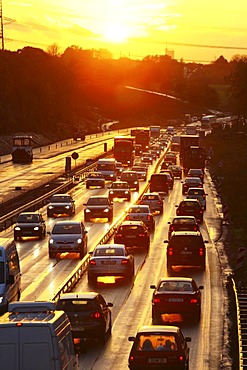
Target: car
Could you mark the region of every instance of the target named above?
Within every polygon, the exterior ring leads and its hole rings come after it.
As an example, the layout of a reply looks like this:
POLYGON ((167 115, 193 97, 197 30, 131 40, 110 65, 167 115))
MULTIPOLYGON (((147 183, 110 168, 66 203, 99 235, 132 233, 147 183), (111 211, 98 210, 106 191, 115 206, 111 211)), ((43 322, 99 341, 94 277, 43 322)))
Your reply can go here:
POLYGON ((71 216, 75 214, 75 202, 72 197, 71 195, 64 193, 66 194, 54 194, 50 199, 49 203, 47 207, 47 217, 53 217, 61 215, 71 216))
POLYGON ((143 151, 142 149, 142 145, 140 144, 135 144, 134 146, 134 150, 135 156, 141 156, 143 151))
POLYGON ((175 165, 177 164, 177 156, 175 152, 167 152, 165 155, 165 156, 164 160, 167 161, 173 162, 171 163, 175 165))
POLYGON ((188 192, 187 193, 187 198, 193 199, 197 199, 200 203, 204 211, 205 209, 206 211, 206 198, 207 194, 205 192, 203 188, 189 188, 188 192))
POLYGON ((198 223, 202 224, 203 222, 203 209, 200 203, 197 199, 187 199, 187 198, 178 203, 180 204, 175 206, 177 207, 176 214, 178 216, 194 216, 196 219, 198 223))
POLYGON ((204 173, 202 169, 201 168, 197 169, 192 168, 190 169, 189 170, 187 174, 187 177, 198 177, 200 178, 202 183, 204 182, 204 173))
POLYGON ((128 184, 130 189, 134 189, 133 188, 137 191, 139 191, 139 180, 138 175, 136 171, 126 170, 124 171, 123 171, 120 177, 121 182, 122 181, 126 181, 128 184))
POLYGON ((198 286, 194 279, 189 277, 164 277, 164 278, 159 279, 157 286, 153 284, 149 287, 154 290, 152 298, 152 323, 155 325, 159 324, 163 324, 165 320, 163 315, 168 314, 180 314, 186 319, 192 319, 196 321, 200 321, 201 311, 201 291, 204 287, 202 285, 198 286))
POLYGON ((117 176, 120 176, 124 169, 122 162, 117 161, 116 164, 116 170, 117 176))
POLYGON ((191 341, 191 337, 184 337, 184 336, 181 330, 178 326, 166 325, 146 325, 148 326, 143 326, 138 329, 136 335, 128 337, 129 341, 133 342, 129 355, 128 362, 128 366, 130 370, 149 370, 156 369, 169 370, 173 369, 182 370, 189 370, 189 354, 190 350, 187 343, 191 341))
POLYGON ((203 188, 203 185, 201 179, 198 177, 187 177, 183 180, 185 181, 181 181, 182 185, 182 193, 183 195, 187 194, 189 188, 194 187, 203 188))
POLYGON ((128 182, 124 181, 113 181, 109 188, 108 199, 112 202, 114 198, 120 198, 125 199, 129 202, 131 198, 131 194, 128 182))
POLYGON ((150 187, 150 192, 155 192, 168 194, 169 192, 169 186, 168 177, 166 174, 162 173, 156 173, 152 174, 149 181, 150 187))
POLYGON ((97 187, 104 188, 105 186, 105 179, 102 173, 100 172, 90 172, 87 177, 85 182, 86 184, 86 188, 88 189, 92 187, 97 187))
POLYGON ((114 235, 114 243, 120 244, 124 244, 128 250, 134 248, 143 249, 148 253, 150 245, 150 236, 149 231, 145 224, 141 221, 123 221, 120 225, 120 226, 116 228, 116 231, 114 235))
POLYGON ((171 233, 174 231, 200 231, 200 228, 195 217, 193 216, 175 216, 171 222, 169 220, 168 222, 169 226, 168 235, 168 239, 170 240, 171 233))
POLYGON ((171 160, 164 160, 161 165, 161 170, 164 170, 169 168, 173 163, 171 160))
POLYGON ((67 221, 57 221, 54 225, 51 231, 46 232, 50 235, 48 244, 49 256, 50 258, 54 258, 57 253, 71 253, 71 252, 80 254, 80 258, 83 258, 87 252, 87 245, 88 241, 87 232, 84 224, 80 221, 73 221, 69 220, 67 221))
POLYGON ((172 165, 168 166, 168 169, 171 170, 172 174, 173 172, 173 177, 175 178, 179 178, 182 179, 182 172, 183 172, 181 167, 178 165, 170 164, 172 165))
POLYGON ((152 213, 153 212, 158 212, 161 214, 163 214, 164 203, 162 198, 159 194, 158 192, 154 192, 150 193, 145 193, 143 194, 141 199, 140 202, 141 205, 148 205, 152 213))
POLYGON ((173 189, 174 184, 174 180, 173 176, 170 172, 169 170, 161 170, 160 173, 163 173, 167 175, 168 183, 170 191, 171 190, 173 189))
POLYGON ((137 172, 139 180, 142 181, 146 181, 147 177, 147 168, 144 166, 139 165, 138 167, 138 165, 134 165, 132 168, 132 172, 133 171, 137 172))
POLYGON ((63 310, 68 316, 71 326, 72 335, 78 349, 78 352, 84 350, 85 341, 96 340, 101 343, 104 344, 109 336, 111 335, 112 329, 112 313, 110 308, 113 307, 113 303, 105 301, 104 297, 99 292, 86 291, 88 292, 75 292, 62 294, 56 303, 56 310, 63 310))
POLYGON ((113 218, 113 203, 109 200, 108 196, 101 195, 96 195, 88 198, 87 203, 84 203, 85 208, 84 211, 84 221, 87 222, 94 218, 107 218, 109 222, 111 222, 113 218))
POLYGON ((152 213, 148 205, 144 205, 138 204, 140 205, 133 205, 126 211, 126 215, 125 219, 129 221, 143 221, 146 226, 147 226, 149 230, 154 230, 155 228, 155 221, 152 213))
POLYGON ((149 152, 152 156, 154 161, 155 160, 156 160, 158 156, 157 151, 153 149, 149 149, 149 152))
POLYGON ((91 254, 88 264, 87 277, 88 275, 88 283, 94 285, 97 283, 97 277, 107 276, 120 276, 124 278, 129 282, 131 282, 135 274, 134 259, 133 255, 129 253, 125 245, 123 244, 113 244, 106 244, 98 245, 91 254))
POLYGON ((141 161, 143 163, 152 164, 153 162, 153 157, 151 153, 144 152, 143 154, 142 152, 141 161))
POLYGON ((15 241, 20 240, 24 237, 37 237, 41 239, 45 238, 46 234, 46 224, 44 219, 41 213, 37 212, 23 212, 18 215, 15 226, 14 227, 14 239, 15 241))
POLYGON ((178 266, 182 267, 186 266, 190 267, 196 266, 200 267, 203 272, 205 269, 206 257, 206 250, 205 245, 207 242, 207 240, 203 240, 202 235, 199 231, 174 231, 171 235, 170 240, 165 240, 164 243, 168 243, 166 252, 167 264, 167 270, 169 274, 172 274, 174 266, 178 266))

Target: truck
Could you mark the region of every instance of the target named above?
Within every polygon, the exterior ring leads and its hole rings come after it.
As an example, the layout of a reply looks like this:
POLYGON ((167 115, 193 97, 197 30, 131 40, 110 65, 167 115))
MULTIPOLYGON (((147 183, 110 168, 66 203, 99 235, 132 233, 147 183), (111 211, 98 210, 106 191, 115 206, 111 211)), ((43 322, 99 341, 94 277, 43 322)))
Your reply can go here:
POLYGON ((194 124, 190 124, 186 126, 186 135, 197 135, 197 126, 194 124))
POLYGON ((204 115, 203 117, 202 115, 201 124, 201 128, 204 129, 211 129, 213 124, 215 124, 217 121, 217 116, 215 115, 204 115))
POLYGON ((180 151, 179 153, 180 157, 180 161, 183 162, 183 160, 184 152, 187 147, 194 146, 199 146, 199 135, 181 135, 180 138, 180 151))
POLYGON ((188 173, 189 169, 193 168, 198 169, 202 169, 204 172, 205 164, 205 158, 206 160, 205 152, 204 148, 197 146, 192 146, 194 145, 187 147, 186 147, 184 151, 183 164, 183 170, 185 175, 188 173))
POLYGON ((150 137, 150 131, 147 129, 141 129, 136 132, 135 139, 135 143, 137 144, 141 144, 142 146, 142 150, 143 152, 147 151, 149 147, 150 137))
POLYGON ((6 370, 26 370, 30 369, 41 370, 61 370, 65 369, 70 370, 79 370, 78 361, 78 357, 75 352, 70 322, 64 311, 55 310, 55 303, 50 301, 46 302, 38 301, 40 302, 24 302, 14 302, 9 305, 9 311, 0 317, 0 347, 1 369, 6 370))
POLYGON ((161 127, 159 126, 150 126, 150 137, 154 139, 159 138, 160 134, 160 131, 161 127))
POLYGON ((12 162, 15 163, 32 163, 33 159, 32 138, 32 136, 28 135, 15 135, 13 137, 12 158, 12 162))
POLYGON ((132 167, 131 166, 133 165, 134 157, 134 151, 135 137, 131 136, 116 136, 114 139, 114 148, 113 150, 114 154, 113 154, 116 161, 121 162, 122 162, 123 165, 132 167))

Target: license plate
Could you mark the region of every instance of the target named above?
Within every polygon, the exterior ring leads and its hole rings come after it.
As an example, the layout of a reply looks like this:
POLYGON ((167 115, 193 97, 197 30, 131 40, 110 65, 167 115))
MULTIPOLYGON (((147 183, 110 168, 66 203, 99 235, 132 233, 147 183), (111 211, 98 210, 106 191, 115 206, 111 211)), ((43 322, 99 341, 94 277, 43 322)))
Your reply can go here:
POLYGON ((167 361, 167 359, 165 358, 149 358, 148 361, 150 363, 158 363, 158 364, 162 363, 166 363, 167 361))
POLYGON ((168 302, 183 302, 184 301, 183 298, 170 298, 169 297, 168 302))
POLYGON ((135 238, 135 235, 128 235, 127 234, 126 239, 135 238))
POLYGON ((191 255, 192 253, 192 251, 181 251, 180 254, 185 255, 191 255))
POLYGON ((106 265, 115 265, 116 263, 116 261, 101 261, 101 264, 106 265))

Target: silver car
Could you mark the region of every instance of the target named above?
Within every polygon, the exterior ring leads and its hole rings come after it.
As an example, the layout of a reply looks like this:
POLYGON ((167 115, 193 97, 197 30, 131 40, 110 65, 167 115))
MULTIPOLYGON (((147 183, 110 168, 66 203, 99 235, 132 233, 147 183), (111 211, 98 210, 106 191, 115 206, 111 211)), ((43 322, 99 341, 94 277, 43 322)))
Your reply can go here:
POLYGON ((141 205, 134 205, 129 208, 126 215, 125 219, 131 221, 143 221, 146 226, 147 226, 149 230, 154 230, 155 228, 155 223, 153 215, 148 205, 143 205, 139 204, 141 205))
POLYGON ((146 181, 147 177, 147 170, 146 166, 135 165, 132 167, 132 171, 133 171, 137 172, 139 180, 142 181, 146 181))
POLYGON ((189 188, 189 189, 187 193, 187 197, 186 198, 194 199, 198 199, 198 200, 205 211, 206 209, 206 194, 203 188, 189 188))
POLYGON ((75 212, 75 202, 72 197, 68 194, 54 194, 51 198, 49 203, 47 207, 47 217, 52 217, 60 215, 66 215, 71 216, 76 213, 75 212))
POLYGON ((72 252, 79 253, 81 258, 83 258, 87 252, 87 244, 88 240, 87 236, 87 232, 83 223, 79 221, 59 221, 55 223, 51 232, 49 231, 47 232, 50 236, 48 244, 49 252, 49 257, 54 258, 57 253, 72 252))
POLYGON ((157 211, 161 214, 163 214, 163 200, 159 194, 160 193, 154 192, 152 193, 144 193, 140 202, 141 205, 145 205, 149 206, 149 207, 152 212, 156 212, 157 211))
POLYGON ((88 266, 88 282, 92 284, 97 283, 97 278, 100 276, 119 276, 124 277, 127 281, 131 281, 134 276, 134 258, 132 254, 129 254, 124 244, 105 244, 101 245, 98 245, 92 253, 88 266))

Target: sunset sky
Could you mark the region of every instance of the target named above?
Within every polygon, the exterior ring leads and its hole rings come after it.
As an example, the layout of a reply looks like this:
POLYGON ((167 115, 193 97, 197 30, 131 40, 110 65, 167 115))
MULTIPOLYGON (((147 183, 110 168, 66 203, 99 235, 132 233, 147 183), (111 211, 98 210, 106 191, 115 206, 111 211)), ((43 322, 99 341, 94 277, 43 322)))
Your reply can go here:
POLYGON ((85 49, 99 49, 103 48, 109 50, 114 58, 126 56, 132 59, 141 59, 148 55, 164 55, 166 48, 174 51, 174 58, 178 60, 182 58, 186 61, 193 61, 210 62, 222 55, 229 61, 236 54, 247 55, 247 0, 122 0, 12 0, 2 0, 2 6, 4 26, 4 49, 14 51, 29 46, 45 49, 52 44, 58 44, 60 54, 69 46, 75 45, 85 49))

